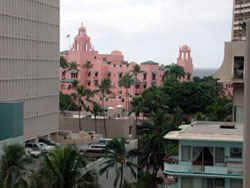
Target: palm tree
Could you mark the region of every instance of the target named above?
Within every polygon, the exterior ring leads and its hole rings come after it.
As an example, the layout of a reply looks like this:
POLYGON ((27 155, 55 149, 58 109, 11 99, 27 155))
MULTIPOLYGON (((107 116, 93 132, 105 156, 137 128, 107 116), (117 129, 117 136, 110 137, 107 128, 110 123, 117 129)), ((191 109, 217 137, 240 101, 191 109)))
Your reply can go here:
POLYGON ((133 72, 132 70, 134 77, 135 75, 135 80, 137 81, 138 74, 142 73, 143 71, 141 69, 140 65, 136 64, 133 69, 133 72))
POLYGON ((85 102, 87 101, 91 102, 91 97, 93 96, 93 92, 91 90, 87 89, 85 89, 81 84, 80 86, 79 81, 75 80, 71 84, 73 91, 71 95, 71 96, 73 100, 78 107, 78 124, 80 132, 81 130, 81 119, 80 117, 82 109, 88 110, 88 108, 85 102))
MULTIPOLYGON (((54 188, 91 188, 98 187, 96 181, 96 176, 92 172, 82 173, 85 168, 87 163, 85 157, 79 153, 75 146, 68 146, 64 147, 58 147, 47 155, 44 155, 44 159, 42 165, 42 167, 39 173, 40 175, 40 179, 47 179, 44 186, 54 188)), ((37 182, 39 184, 39 177, 37 182)))
MULTIPOLYGON (((135 77, 135 81, 137 85, 139 83, 138 78, 138 74, 142 73, 143 71, 141 69, 140 65, 136 64, 133 68, 133 71, 132 72, 135 77)), ((137 86, 136 88, 136 94, 137 92, 137 86)))
POLYGON ((144 107, 143 103, 143 99, 140 95, 139 97, 134 97, 131 103, 132 107, 131 113, 132 112, 136 113, 135 114, 136 120, 136 126, 138 122, 138 116, 140 116, 140 113, 144 111, 143 109, 144 107))
POLYGON ((66 69, 70 66, 69 65, 66 59, 62 56, 60 56, 60 66, 62 69, 66 69))
POLYGON ((93 105, 91 111, 91 112, 94 116, 95 131, 97 134, 97 116, 102 112, 102 108, 98 103, 94 102, 93 101, 93 105))
POLYGON ((176 64, 173 64, 165 66, 165 75, 164 77, 167 77, 165 76, 169 77, 176 79, 180 79, 185 77, 186 75, 184 68, 176 64))
MULTIPOLYGON (((93 66, 90 61, 87 61, 85 65, 84 65, 86 69, 86 75, 88 75, 89 71, 93 66)), ((88 78, 87 80, 86 78, 86 86, 87 84, 88 78)))
POLYGON ((102 84, 98 84, 97 82, 97 86, 98 88, 96 92, 100 92, 101 96, 102 104, 102 109, 104 116, 103 121, 104 119, 103 124, 104 122, 103 126, 104 124, 105 137, 109 136, 107 134, 106 122, 105 115, 105 101, 106 95, 111 93, 110 88, 111 90, 111 80, 108 78, 104 78, 101 83, 102 84))
POLYGON ((3 149, 3 154, 0 163, 0 181, 3 187, 13 188, 15 187, 19 188, 20 187, 26 187, 28 186, 28 182, 27 178, 30 172, 30 171, 25 167, 32 162, 31 158, 30 158, 25 155, 25 151, 23 146, 18 144, 12 144, 14 145, 5 146, 3 149))
POLYGON ((138 136, 139 134, 141 139, 140 141, 142 146, 144 146, 139 149, 140 156, 142 156, 143 157, 139 160, 140 164, 139 165, 140 169, 146 168, 147 171, 150 172, 155 182, 159 180, 157 180, 157 175, 158 171, 162 168, 163 160, 164 158, 169 157, 176 153, 177 149, 178 148, 176 144, 166 144, 166 140, 164 139, 164 135, 165 135, 170 131, 176 130, 177 123, 173 121, 175 121, 175 117, 170 116, 165 112, 167 111, 159 110, 158 108, 157 112, 152 115, 152 119, 144 124, 143 128, 141 128, 139 132, 138 130, 138 136), (167 155, 166 153, 165 149, 166 151, 167 149, 167 155))
POLYGON ((126 90, 126 109, 128 112, 129 102, 129 94, 128 90, 129 90, 131 86, 135 84, 135 81, 132 75, 126 74, 119 80, 119 85, 120 87, 124 87, 126 90))
POLYGON ((129 169, 134 178, 136 178, 136 170, 137 166, 136 164, 132 162, 132 157, 131 153, 126 150, 126 142, 125 138, 114 138, 113 140, 109 142, 106 148, 106 154, 105 156, 106 160, 103 166, 100 170, 100 174, 102 174, 106 173, 108 179, 109 175, 109 171, 111 171, 111 170, 116 172, 116 176, 114 182, 114 187, 117 187, 119 181, 119 188, 122 188, 124 184, 126 181, 124 177, 124 172, 125 168, 129 169))

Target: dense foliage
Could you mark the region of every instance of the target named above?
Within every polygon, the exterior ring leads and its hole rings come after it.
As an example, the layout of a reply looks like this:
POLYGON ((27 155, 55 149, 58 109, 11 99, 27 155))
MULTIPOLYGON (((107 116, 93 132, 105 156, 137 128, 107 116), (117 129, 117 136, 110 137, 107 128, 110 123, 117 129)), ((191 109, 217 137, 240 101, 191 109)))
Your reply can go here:
MULTIPOLYGON (((164 135, 170 131, 177 130, 179 125, 183 123, 187 123, 195 119, 201 120, 222 121, 231 121, 232 107, 232 103, 230 98, 224 96, 223 88, 221 84, 216 80, 211 77, 197 78, 196 77, 191 81, 188 82, 183 80, 186 75, 182 67, 175 65, 170 65, 165 67, 166 69, 164 80, 164 84, 160 87, 154 86, 144 91, 142 95, 133 99, 132 103, 132 111, 137 116, 141 115, 147 117, 141 124, 137 124, 137 133, 139 141, 138 159, 139 163, 139 170, 142 179, 147 177, 151 181, 147 185, 150 187, 156 187, 157 184, 161 182, 157 176, 157 174, 162 167, 164 160, 169 160, 170 157, 177 154, 177 144, 173 142, 168 142, 164 139, 164 135)), ((143 183, 135 187, 144 186, 143 183)))
POLYGON ((114 182, 113 184, 115 188, 119 186, 119 188, 123 188, 126 183, 129 181, 125 179, 125 169, 128 168, 134 178, 136 178, 136 170, 137 166, 133 161, 133 157, 134 155, 126 150, 126 146, 127 142, 124 138, 114 138, 113 140, 109 142, 106 148, 106 157, 105 155, 106 160, 103 166, 100 170, 100 174, 102 174, 106 173, 108 179, 109 177, 110 170, 114 171, 115 169, 115 177, 114 182))
POLYGON ((0 188, 98 188, 99 186, 97 182, 97 176, 92 170, 85 173, 82 173, 85 169, 87 162, 85 157, 79 152, 75 146, 57 147, 52 151, 33 161, 31 159, 25 152, 23 145, 14 144, 5 147, 0 162, 0 188))

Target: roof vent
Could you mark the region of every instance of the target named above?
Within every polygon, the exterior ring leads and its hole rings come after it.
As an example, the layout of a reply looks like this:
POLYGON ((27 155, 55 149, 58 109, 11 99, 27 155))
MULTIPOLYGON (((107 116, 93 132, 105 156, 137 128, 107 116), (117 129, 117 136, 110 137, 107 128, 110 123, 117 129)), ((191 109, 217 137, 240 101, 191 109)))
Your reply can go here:
POLYGON ((235 129, 235 124, 223 124, 219 126, 221 127, 219 128, 224 129, 235 129))

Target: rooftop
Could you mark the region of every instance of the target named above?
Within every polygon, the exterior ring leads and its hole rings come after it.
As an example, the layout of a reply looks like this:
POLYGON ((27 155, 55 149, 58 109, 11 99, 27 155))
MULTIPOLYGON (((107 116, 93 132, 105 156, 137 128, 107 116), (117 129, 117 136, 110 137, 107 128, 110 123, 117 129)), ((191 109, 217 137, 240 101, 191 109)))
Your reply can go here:
POLYGON ((202 122, 203 121, 198 121, 192 123, 188 125, 184 125, 180 126, 181 130, 177 131, 172 131, 165 135, 164 137, 165 139, 174 140, 187 140, 206 141, 213 141, 234 142, 243 142, 243 125, 241 124, 234 124, 227 122, 210 122, 206 121, 202 122), (224 128, 220 127, 223 125, 229 125, 229 128, 224 128), (234 128, 230 128, 230 125, 234 125, 234 128))
POLYGON ((141 64, 144 65, 158 65, 159 63, 149 60, 149 61, 142 62, 141 64))

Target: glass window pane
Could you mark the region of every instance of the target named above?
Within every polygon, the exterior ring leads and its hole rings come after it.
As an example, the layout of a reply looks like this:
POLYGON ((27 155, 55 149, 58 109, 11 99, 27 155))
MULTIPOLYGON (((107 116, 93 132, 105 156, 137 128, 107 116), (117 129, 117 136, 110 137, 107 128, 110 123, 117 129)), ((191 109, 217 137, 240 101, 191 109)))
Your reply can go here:
POLYGON ((241 159, 242 157, 242 148, 238 148, 234 147, 236 148, 231 148, 230 151, 230 158, 237 159, 241 159))
POLYGON ((181 149, 182 149, 182 153, 181 157, 182 161, 190 161, 191 159, 191 146, 182 146, 181 149))
POLYGON ((243 186, 243 181, 239 179, 231 179, 231 186, 229 187, 234 188, 242 188, 243 186))
POLYGON ((225 185, 224 179, 215 179, 215 188, 224 188, 224 183, 225 185))
POLYGON ((224 152, 224 148, 215 148, 215 163, 224 163, 224 157, 225 159, 224 152))

